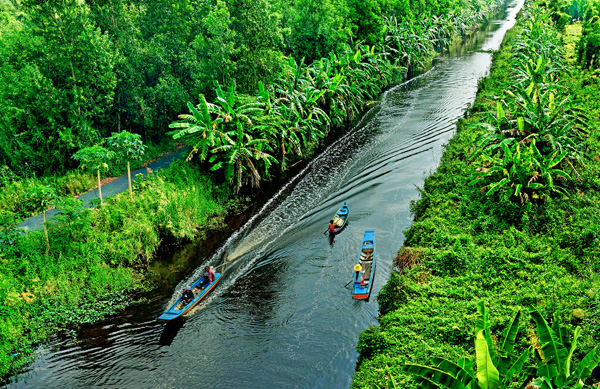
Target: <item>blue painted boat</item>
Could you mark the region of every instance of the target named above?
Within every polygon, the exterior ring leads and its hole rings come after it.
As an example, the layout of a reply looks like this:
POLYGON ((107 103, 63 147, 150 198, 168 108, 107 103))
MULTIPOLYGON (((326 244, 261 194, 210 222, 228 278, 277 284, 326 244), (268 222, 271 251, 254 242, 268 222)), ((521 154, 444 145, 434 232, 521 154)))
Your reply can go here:
POLYGON ((357 261, 353 268, 354 272, 352 294, 353 298, 364 300, 369 298, 372 288, 375 272, 376 257, 375 248, 375 239, 374 230, 366 230, 364 234, 362 245, 357 261))
POLYGON ((349 208, 346 203, 345 201, 343 204, 336 213, 333 219, 333 225, 334 223, 337 227, 333 230, 337 233, 343 229, 345 227, 349 213, 349 208))
POLYGON ((202 290, 199 286, 203 280, 204 276, 195 281, 190 288, 194 294, 194 298, 187 304, 183 301, 183 295, 181 295, 173 305, 158 318, 164 320, 172 320, 186 313, 205 297, 214 287, 218 283, 222 276, 222 273, 215 273, 215 280, 211 283, 207 284, 202 290))

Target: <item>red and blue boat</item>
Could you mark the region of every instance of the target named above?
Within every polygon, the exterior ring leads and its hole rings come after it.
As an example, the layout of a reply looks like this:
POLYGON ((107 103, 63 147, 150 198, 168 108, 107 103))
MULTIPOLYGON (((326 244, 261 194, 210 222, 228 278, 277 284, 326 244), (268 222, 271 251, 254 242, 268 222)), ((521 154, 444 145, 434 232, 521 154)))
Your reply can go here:
POLYGON ((363 237, 362 246, 359 254, 357 263, 353 267, 354 272, 352 292, 352 297, 355 299, 366 300, 369 298, 372 288, 375 272, 376 255, 375 248, 375 239, 374 230, 366 230, 363 237))
POLYGON ((336 226, 334 230, 336 234, 337 233, 343 229, 345 227, 349 213, 349 208, 346 203, 345 201, 343 204, 338 210, 335 215, 333 219, 333 223, 336 226))
POLYGON ((180 296, 171 307, 160 316, 157 319, 167 320, 167 321, 175 319, 186 313, 203 299, 215 286, 220 280, 222 276, 222 273, 215 273, 215 280, 201 288, 200 286, 205 277, 206 276, 201 277, 192 284, 189 288, 194 293, 194 297, 187 305, 183 299, 183 295, 180 296))

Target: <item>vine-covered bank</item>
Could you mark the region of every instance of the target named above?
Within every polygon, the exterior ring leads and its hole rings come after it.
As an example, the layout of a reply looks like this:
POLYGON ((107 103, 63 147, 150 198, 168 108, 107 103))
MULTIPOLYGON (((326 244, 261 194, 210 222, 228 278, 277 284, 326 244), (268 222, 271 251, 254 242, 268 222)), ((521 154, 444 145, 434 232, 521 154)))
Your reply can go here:
POLYGON ((597 63, 598 3, 593 0, 568 4, 529 2, 520 14, 518 24, 506 36, 500 51, 495 53, 490 76, 481 81, 477 99, 446 148, 438 170, 425 181, 420 200, 411 205, 415 223, 406 231, 404 244, 395 260, 396 269, 378 296, 380 310, 379 325, 363 331, 358 342, 359 360, 353 388, 491 387, 580 387, 600 383, 598 343, 600 339, 599 211, 600 189, 599 173, 600 107, 597 63))

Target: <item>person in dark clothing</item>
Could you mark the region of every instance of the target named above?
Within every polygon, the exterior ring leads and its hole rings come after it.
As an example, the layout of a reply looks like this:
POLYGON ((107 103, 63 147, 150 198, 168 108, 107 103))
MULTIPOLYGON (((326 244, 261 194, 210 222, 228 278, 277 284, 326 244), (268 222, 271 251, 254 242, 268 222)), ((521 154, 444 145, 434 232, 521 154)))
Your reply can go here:
POLYGON ((183 289, 183 298, 182 300, 187 304, 193 300, 195 296, 194 295, 193 291, 188 287, 187 287, 183 289))

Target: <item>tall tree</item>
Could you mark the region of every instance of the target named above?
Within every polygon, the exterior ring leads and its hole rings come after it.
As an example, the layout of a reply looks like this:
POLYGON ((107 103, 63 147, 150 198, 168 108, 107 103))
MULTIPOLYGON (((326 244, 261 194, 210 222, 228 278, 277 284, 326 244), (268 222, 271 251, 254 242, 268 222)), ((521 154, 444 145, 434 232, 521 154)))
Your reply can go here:
POLYGON ((21 24, 14 23, 11 30, 5 32, 0 47, 0 98, 3 108, 0 130, 11 145, 3 147, 5 153, 18 149, 20 162, 10 167, 22 170, 28 167, 35 173, 63 170, 70 165, 68 156, 76 149, 90 145, 97 141, 100 135, 97 129, 107 122, 109 109, 112 105, 116 80, 114 69, 116 58, 115 49, 108 37, 95 26, 86 5, 74 0, 63 0, 48 1, 27 0, 17 3, 22 13, 21 24))
POLYGON ((202 32, 196 36, 193 45, 195 53, 193 60, 190 66, 193 66, 193 77, 198 80, 199 84, 206 88, 206 92, 208 92, 208 88, 212 86, 213 80, 221 84, 225 84, 229 81, 230 77, 234 76, 235 65, 232 58, 238 53, 239 49, 235 48, 235 40, 236 32, 231 29, 232 22, 227 4, 220 0, 218 0, 216 4, 205 17, 202 18, 202 32))
POLYGON ((291 33, 286 36, 286 42, 293 55, 298 61, 306 57, 306 63, 328 55, 330 51, 336 51, 341 48, 343 44, 350 40, 352 33, 347 17, 350 11, 345 0, 299 0, 290 11, 289 18, 289 26, 291 33))
POLYGON ((236 64, 236 79, 242 92, 252 92, 257 88, 259 80, 271 85, 283 63, 283 55, 280 50, 283 44, 283 38, 280 24, 281 14, 275 12, 268 0, 231 0, 229 9, 233 18, 233 28, 236 32, 236 46, 239 50, 234 57, 236 64))

